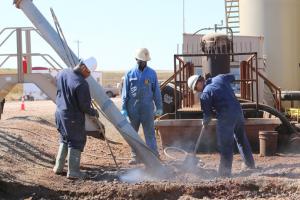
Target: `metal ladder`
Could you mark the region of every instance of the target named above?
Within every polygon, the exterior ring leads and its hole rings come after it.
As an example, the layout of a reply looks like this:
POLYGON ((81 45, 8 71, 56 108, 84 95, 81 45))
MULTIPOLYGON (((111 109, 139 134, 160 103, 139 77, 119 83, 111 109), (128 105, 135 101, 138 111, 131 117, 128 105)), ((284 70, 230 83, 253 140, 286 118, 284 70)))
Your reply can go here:
MULTIPOLYGON (((225 0, 225 12, 226 26, 231 28, 233 30, 233 34, 237 34, 240 33, 240 29, 239 31, 240 26, 239 9, 239 0, 225 0)), ((228 30, 227 31, 228 33, 228 30)))

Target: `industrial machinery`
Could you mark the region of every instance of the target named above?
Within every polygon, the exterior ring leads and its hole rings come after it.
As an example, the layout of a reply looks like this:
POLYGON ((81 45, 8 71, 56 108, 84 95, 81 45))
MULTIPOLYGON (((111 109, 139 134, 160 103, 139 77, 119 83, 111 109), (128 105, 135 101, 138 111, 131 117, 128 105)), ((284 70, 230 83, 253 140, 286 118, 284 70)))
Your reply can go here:
MULTIPOLYGON (((232 37, 221 33, 211 33, 213 34, 202 35, 200 41, 200 48, 198 48, 199 44, 195 45, 191 52, 186 51, 185 53, 174 55, 174 75, 161 85, 161 90, 170 82, 174 83, 176 88, 179 88, 179 94, 174 91, 175 101, 175 112, 166 114, 156 121, 156 127, 160 133, 163 147, 176 146, 187 150, 192 151, 197 138, 197 134, 201 128, 201 124, 202 112, 199 103, 199 99, 195 94, 188 90, 187 83, 187 79, 194 74, 200 74, 206 77, 213 77, 219 74, 232 72, 231 63, 233 57, 235 63, 239 63, 239 68, 235 67, 239 71, 239 75, 236 79, 236 83, 239 87, 235 94, 239 97, 246 119, 246 131, 253 150, 258 152, 259 144, 258 134, 260 130, 273 130, 281 124, 282 124, 284 131, 279 132, 279 146, 286 146, 296 134, 299 141, 299 136, 298 129, 290 123, 282 111, 282 106, 281 102, 282 98, 281 89, 277 86, 264 75, 261 65, 263 65, 256 51, 234 52, 232 50, 233 46, 232 37), (263 92, 265 88, 269 89, 271 94, 272 102, 271 106, 263 104, 264 100, 263 92), (263 117, 267 114, 274 116, 271 118, 263 117), (197 47, 197 52, 195 52, 195 46, 197 47)), ((210 134, 204 134, 202 143, 199 147, 200 150, 209 151, 216 151, 216 145, 215 130, 215 120, 213 120, 210 129, 210 134)))

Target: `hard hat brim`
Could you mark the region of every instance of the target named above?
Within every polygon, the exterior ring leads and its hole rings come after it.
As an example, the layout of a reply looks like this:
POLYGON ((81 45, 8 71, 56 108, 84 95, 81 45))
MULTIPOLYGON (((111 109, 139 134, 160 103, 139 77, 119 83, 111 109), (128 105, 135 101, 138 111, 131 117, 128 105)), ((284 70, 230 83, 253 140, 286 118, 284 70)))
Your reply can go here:
POLYGON ((149 59, 144 59, 139 57, 135 57, 136 59, 146 62, 151 60, 151 57, 147 58, 149 59))

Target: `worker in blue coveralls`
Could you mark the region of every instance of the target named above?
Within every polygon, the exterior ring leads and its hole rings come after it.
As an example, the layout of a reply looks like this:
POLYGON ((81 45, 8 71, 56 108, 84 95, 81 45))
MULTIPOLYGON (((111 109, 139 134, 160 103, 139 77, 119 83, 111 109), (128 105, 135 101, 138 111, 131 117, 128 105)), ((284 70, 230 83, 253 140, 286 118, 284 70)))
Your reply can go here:
MULTIPOLYGON (((140 124, 142 124, 146 143, 149 148, 159 157, 155 135, 154 122, 154 117, 159 116, 163 114, 162 105, 162 101, 160 89, 157 78, 157 73, 146 64, 150 59, 150 55, 148 49, 144 48, 139 48, 141 49, 137 49, 135 57, 137 64, 130 71, 126 73, 123 86, 122 93, 122 108, 121 113, 126 117, 128 117, 133 128, 138 132, 140 124), (155 110, 153 102, 155 103, 155 110)), ((131 157, 132 157, 128 164, 137 164, 141 162, 137 157, 135 152, 132 149, 131 157)))
POLYGON ((55 165, 53 169, 54 173, 62 175, 66 157, 68 160, 68 167, 67 178, 71 179, 84 178, 84 174, 80 170, 80 165, 81 153, 84 149, 86 142, 85 119, 85 114, 95 117, 99 117, 97 110, 93 109, 91 105, 91 99, 88 82, 85 79, 89 76, 92 70, 96 68, 97 63, 94 57, 89 58, 89 59, 79 62, 79 64, 72 69, 66 69, 61 71, 56 78, 57 90, 56 103, 57 107, 55 115, 56 126, 60 134, 60 143, 55 165))
POLYGON ((234 75, 230 74, 221 74, 209 79, 205 80, 201 75, 192 75, 188 80, 188 87, 195 92, 199 92, 201 107, 203 111, 203 119, 202 124, 204 129, 206 129, 211 120, 214 111, 216 112, 217 124, 216 129, 218 146, 220 153, 220 162, 218 172, 219 176, 224 177, 230 177, 232 168, 233 155, 234 139, 236 143, 243 160, 245 168, 251 169, 255 168, 255 164, 249 143, 245 132, 244 121, 244 116, 240 104, 233 91, 231 84, 235 79, 234 75))

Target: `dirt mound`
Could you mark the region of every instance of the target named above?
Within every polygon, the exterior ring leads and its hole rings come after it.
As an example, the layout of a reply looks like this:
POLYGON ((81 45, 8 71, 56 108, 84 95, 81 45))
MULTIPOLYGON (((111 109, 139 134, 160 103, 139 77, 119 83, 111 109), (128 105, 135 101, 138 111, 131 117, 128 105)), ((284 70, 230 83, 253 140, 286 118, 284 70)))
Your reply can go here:
POLYGON ((103 120, 110 138, 122 142, 111 144, 112 149, 117 158, 117 162, 121 168, 119 174, 104 141, 89 137, 82 158, 81 168, 87 172, 89 179, 72 181, 67 179, 65 175, 55 175, 52 171, 58 146, 58 134, 54 125, 53 113, 55 108, 43 103, 40 107, 37 101, 37 109, 21 113, 17 110, 12 109, 0 122, 0 199, 158 199, 241 199, 300 199, 300 154, 281 154, 271 157, 261 157, 255 154, 255 160, 258 167, 256 170, 240 172, 240 168, 242 161, 239 154, 234 156, 233 167, 233 177, 226 179, 217 178, 216 173, 219 157, 217 153, 200 155, 205 164, 204 168, 181 169, 178 163, 168 160, 161 152, 161 157, 168 171, 172 175, 168 178, 152 177, 146 174, 142 165, 133 167, 127 164, 130 156, 130 147, 119 138, 114 136, 118 134, 111 124, 103 120))

